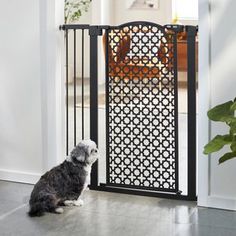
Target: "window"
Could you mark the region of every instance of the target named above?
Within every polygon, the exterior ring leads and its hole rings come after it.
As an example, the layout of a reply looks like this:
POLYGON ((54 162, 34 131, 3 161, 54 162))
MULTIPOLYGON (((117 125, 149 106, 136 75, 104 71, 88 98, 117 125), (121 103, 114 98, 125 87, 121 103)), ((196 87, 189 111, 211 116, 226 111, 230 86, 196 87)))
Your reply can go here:
POLYGON ((178 20, 198 20, 198 0, 172 0, 172 19, 177 21, 178 20))

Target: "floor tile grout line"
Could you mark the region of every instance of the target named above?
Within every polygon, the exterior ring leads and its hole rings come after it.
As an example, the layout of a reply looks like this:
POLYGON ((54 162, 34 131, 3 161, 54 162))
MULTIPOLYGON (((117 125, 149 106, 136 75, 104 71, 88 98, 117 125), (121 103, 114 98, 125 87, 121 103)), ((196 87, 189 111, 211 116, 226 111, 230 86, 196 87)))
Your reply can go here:
POLYGON ((3 214, 4 215, 0 215, 0 220, 2 220, 9 216, 20 209, 28 205, 26 202, 25 204, 23 204, 19 206, 16 208, 15 208, 8 212, 3 214))

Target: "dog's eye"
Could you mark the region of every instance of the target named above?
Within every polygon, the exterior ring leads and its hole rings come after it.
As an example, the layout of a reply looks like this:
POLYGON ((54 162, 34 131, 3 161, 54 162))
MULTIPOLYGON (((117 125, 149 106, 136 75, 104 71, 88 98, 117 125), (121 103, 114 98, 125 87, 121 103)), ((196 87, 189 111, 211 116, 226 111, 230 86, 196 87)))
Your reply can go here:
POLYGON ((97 149, 93 149, 93 152, 96 153, 99 151, 97 149))

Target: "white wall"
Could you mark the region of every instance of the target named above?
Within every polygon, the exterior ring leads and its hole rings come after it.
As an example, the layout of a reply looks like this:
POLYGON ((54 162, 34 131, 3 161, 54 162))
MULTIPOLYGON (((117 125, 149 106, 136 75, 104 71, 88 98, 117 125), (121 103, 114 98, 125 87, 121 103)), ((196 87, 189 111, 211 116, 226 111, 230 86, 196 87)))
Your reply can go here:
POLYGON ((148 21, 160 24, 164 24, 171 23, 171 0, 159 1, 160 5, 159 9, 153 10, 132 9, 127 9, 126 0, 111 0, 113 1, 114 9, 114 24, 117 25, 125 23, 132 21, 148 21))
POLYGON ((62 113, 60 84, 61 82, 61 70, 60 52, 55 49, 60 45, 58 34, 58 25, 56 26, 57 13, 61 14, 61 9, 57 12, 54 0, 47 1, 45 0, 9 0, 1 3, 0 14, 1 41, 0 48, 0 82, 1 80, 0 92, 0 179, 4 179, 22 182, 35 182, 41 173, 56 163, 59 154, 61 149, 59 148, 60 138, 54 138, 61 132, 61 120, 56 118, 61 111, 62 113))
MULTIPOLYGON (((161 25, 168 24, 172 23, 172 0, 167 0, 163 1, 159 0, 159 9, 152 9, 154 10, 146 9, 128 9, 127 7, 126 0, 109 0, 111 5, 112 2, 113 7, 112 22, 116 25, 117 25, 133 21, 148 21, 156 23, 161 25)), ((197 25, 198 21, 188 20, 181 20, 180 24, 188 24, 197 25)))
POLYGON ((234 99, 236 95, 235 91, 236 85, 235 52, 236 50, 236 30, 234 26, 236 22, 236 17, 234 9, 236 9, 236 2, 232 0, 221 1, 219 0, 200 0, 200 47, 199 94, 200 99, 199 106, 199 199, 198 204, 201 206, 206 206, 219 208, 232 209, 236 210, 236 187, 235 183, 236 175, 236 159, 232 160, 218 166, 218 160, 221 154, 227 150, 226 147, 222 152, 213 154, 209 159, 202 154, 203 147, 209 140, 218 134, 224 134, 227 130, 225 125, 219 123, 209 122, 205 114, 209 108, 226 101, 234 99))

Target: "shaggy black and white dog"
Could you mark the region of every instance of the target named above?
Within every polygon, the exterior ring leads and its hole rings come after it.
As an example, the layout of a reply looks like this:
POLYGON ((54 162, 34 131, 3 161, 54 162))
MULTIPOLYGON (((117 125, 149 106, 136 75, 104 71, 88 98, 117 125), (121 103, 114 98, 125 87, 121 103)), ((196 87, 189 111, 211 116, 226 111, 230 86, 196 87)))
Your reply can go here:
POLYGON ((29 216, 41 216, 45 212, 59 213, 63 213, 63 208, 59 206, 82 206, 83 202, 81 199, 81 195, 86 188, 90 181, 90 176, 91 168, 92 164, 96 161, 99 155, 96 143, 90 140, 83 140, 72 150, 70 154, 64 162, 58 166, 45 173, 35 185, 31 195, 29 203, 30 205, 29 216))

